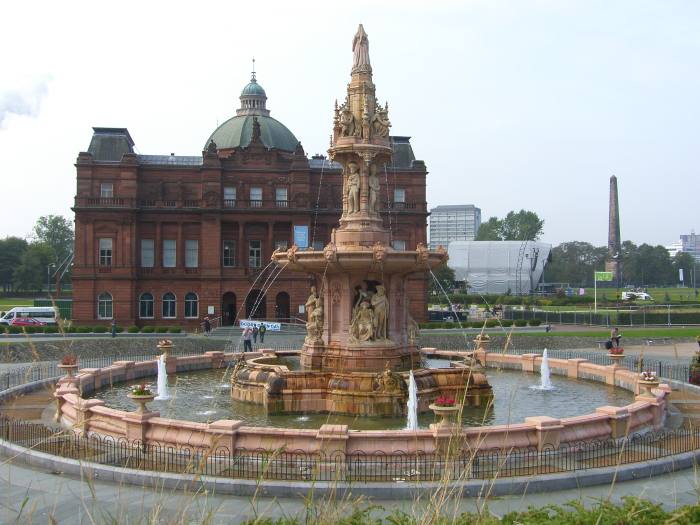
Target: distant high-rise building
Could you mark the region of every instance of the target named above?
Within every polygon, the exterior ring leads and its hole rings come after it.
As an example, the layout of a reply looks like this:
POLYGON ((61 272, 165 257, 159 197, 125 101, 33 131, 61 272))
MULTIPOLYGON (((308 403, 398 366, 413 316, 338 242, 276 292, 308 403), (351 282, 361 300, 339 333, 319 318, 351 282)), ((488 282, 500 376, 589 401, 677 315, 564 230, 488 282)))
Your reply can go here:
POLYGON ((440 246, 447 248, 451 241, 474 241, 481 223, 481 210, 473 205, 468 205, 444 205, 435 207, 430 210, 430 248, 435 249, 440 246))
POLYGON ((680 235, 680 239, 666 247, 671 257, 673 257, 679 252, 687 253, 694 257, 696 260, 700 262, 700 235, 697 235, 693 230, 691 233, 686 235, 680 235))
POLYGON ((621 281, 621 266, 620 262, 621 256, 621 244, 618 195, 617 178, 613 174, 610 178, 609 210, 608 254, 607 254, 605 266, 606 271, 612 272, 614 281, 619 288, 621 281))

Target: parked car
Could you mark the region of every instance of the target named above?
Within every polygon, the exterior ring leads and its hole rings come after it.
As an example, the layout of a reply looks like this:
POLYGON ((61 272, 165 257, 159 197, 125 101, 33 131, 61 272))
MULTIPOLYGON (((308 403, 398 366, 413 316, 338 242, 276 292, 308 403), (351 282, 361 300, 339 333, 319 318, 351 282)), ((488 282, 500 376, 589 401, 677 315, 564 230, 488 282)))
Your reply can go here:
POLYGON ((10 326, 46 326, 47 323, 38 319, 34 318, 26 317, 17 317, 10 322, 10 326))

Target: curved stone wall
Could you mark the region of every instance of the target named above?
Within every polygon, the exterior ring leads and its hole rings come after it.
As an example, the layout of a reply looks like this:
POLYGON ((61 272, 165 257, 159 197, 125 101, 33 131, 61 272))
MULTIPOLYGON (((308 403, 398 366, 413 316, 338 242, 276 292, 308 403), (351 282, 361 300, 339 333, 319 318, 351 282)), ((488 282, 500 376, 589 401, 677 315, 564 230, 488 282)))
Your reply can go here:
MULTIPOLYGON (((86 393, 111 383, 156 375, 156 360, 140 362, 122 361, 101 369, 82 369, 73 383, 62 379, 55 393, 58 411, 62 424, 79 432, 93 433, 163 445, 190 446, 196 448, 258 449, 332 453, 381 452, 386 454, 419 452, 429 454, 442 450, 456 436, 448 429, 436 425, 413 432, 405 430, 365 431, 349 430, 346 425, 324 425, 318 430, 245 426, 240 420, 219 420, 208 424, 163 418, 156 411, 141 414, 108 408, 98 399, 83 400, 78 393, 86 393)), ((527 417, 523 423, 461 429, 458 436, 461 446, 472 451, 496 448, 557 446, 562 443, 621 437, 636 431, 662 427, 670 387, 662 383, 654 392, 654 397, 637 396, 634 402, 624 407, 603 406, 596 409, 594 413, 558 419, 545 416, 527 417)), ((552 373, 604 382, 639 393, 636 373, 616 366, 600 366, 581 359, 549 359, 552 373)), ((208 352, 199 356, 167 358, 168 373, 228 366, 237 355, 220 352, 208 352)), ((540 366, 541 356, 537 354, 511 355, 496 353, 477 352, 476 356, 483 365, 491 367, 504 367, 532 372, 540 366)), ((425 349, 429 353, 446 356, 456 353, 425 349)))

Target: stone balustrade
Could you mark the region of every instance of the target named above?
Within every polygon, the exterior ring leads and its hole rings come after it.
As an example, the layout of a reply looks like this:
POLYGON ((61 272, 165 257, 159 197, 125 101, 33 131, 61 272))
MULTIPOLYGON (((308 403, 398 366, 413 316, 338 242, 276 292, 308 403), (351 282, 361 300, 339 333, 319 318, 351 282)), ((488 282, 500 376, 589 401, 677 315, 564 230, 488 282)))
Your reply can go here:
MULTIPOLYGON (((319 430, 244 426, 243 422, 235 420, 221 420, 210 423, 200 423, 160 417, 158 412, 135 413, 109 408, 101 400, 80 398, 80 392, 87 393, 120 381, 129 381, 157 374, 157 361, 120 361, 104 368, 81 369, 72 382, 61 382, 54 394, 57 404, 57 414, 63 425, 82 433, 93 433, 144 442, 195 448, 302 451, 306 453, 354 453, 358 452, 394 454, 419 452, 429 454, 443 450, 451 442, 472 451, 499 448, 530 447, 534 449, 574 442, 622 437, 633 432, 662 425, 670 388, 661 383, 652 397, 639 396, 638 374, 615 365, 606 366, 594 364, 582 359, 552 359, 548 360, 552 373, 574 378, 590 379, 627 389, 637 394, 634 402, 624 407, 600 406, 593 413, 558 419, 544 415, 529 417, 515 424, 463 428, 458 433, 455 428, 433 426, 419 430, 355 431, 344 425, 323 425, 319 430)), ((184 357, 167 357, 167 365, 171 373, 228 366, 238 356, 221 352, 207 352, 203 355, 184 357)), ((538 354, 515 355, 477 351, 474 355, 483 366, 534 371, 539 369, 542 357, 538 354)), ((262 357, 263 353, 247 354, 262 357)), ((437 349, 429 353, 440 354, 437 349)))

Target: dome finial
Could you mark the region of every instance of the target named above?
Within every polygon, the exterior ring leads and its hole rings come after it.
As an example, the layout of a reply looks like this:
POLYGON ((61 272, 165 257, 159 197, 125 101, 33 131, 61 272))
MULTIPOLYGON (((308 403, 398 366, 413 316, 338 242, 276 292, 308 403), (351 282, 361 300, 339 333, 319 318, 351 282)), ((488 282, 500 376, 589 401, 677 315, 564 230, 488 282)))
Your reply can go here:
POLYGON ((252 61, 252 67, 251 78, 251 82, 256 82, 255 62, 255 58, 253 56, 252 61))

